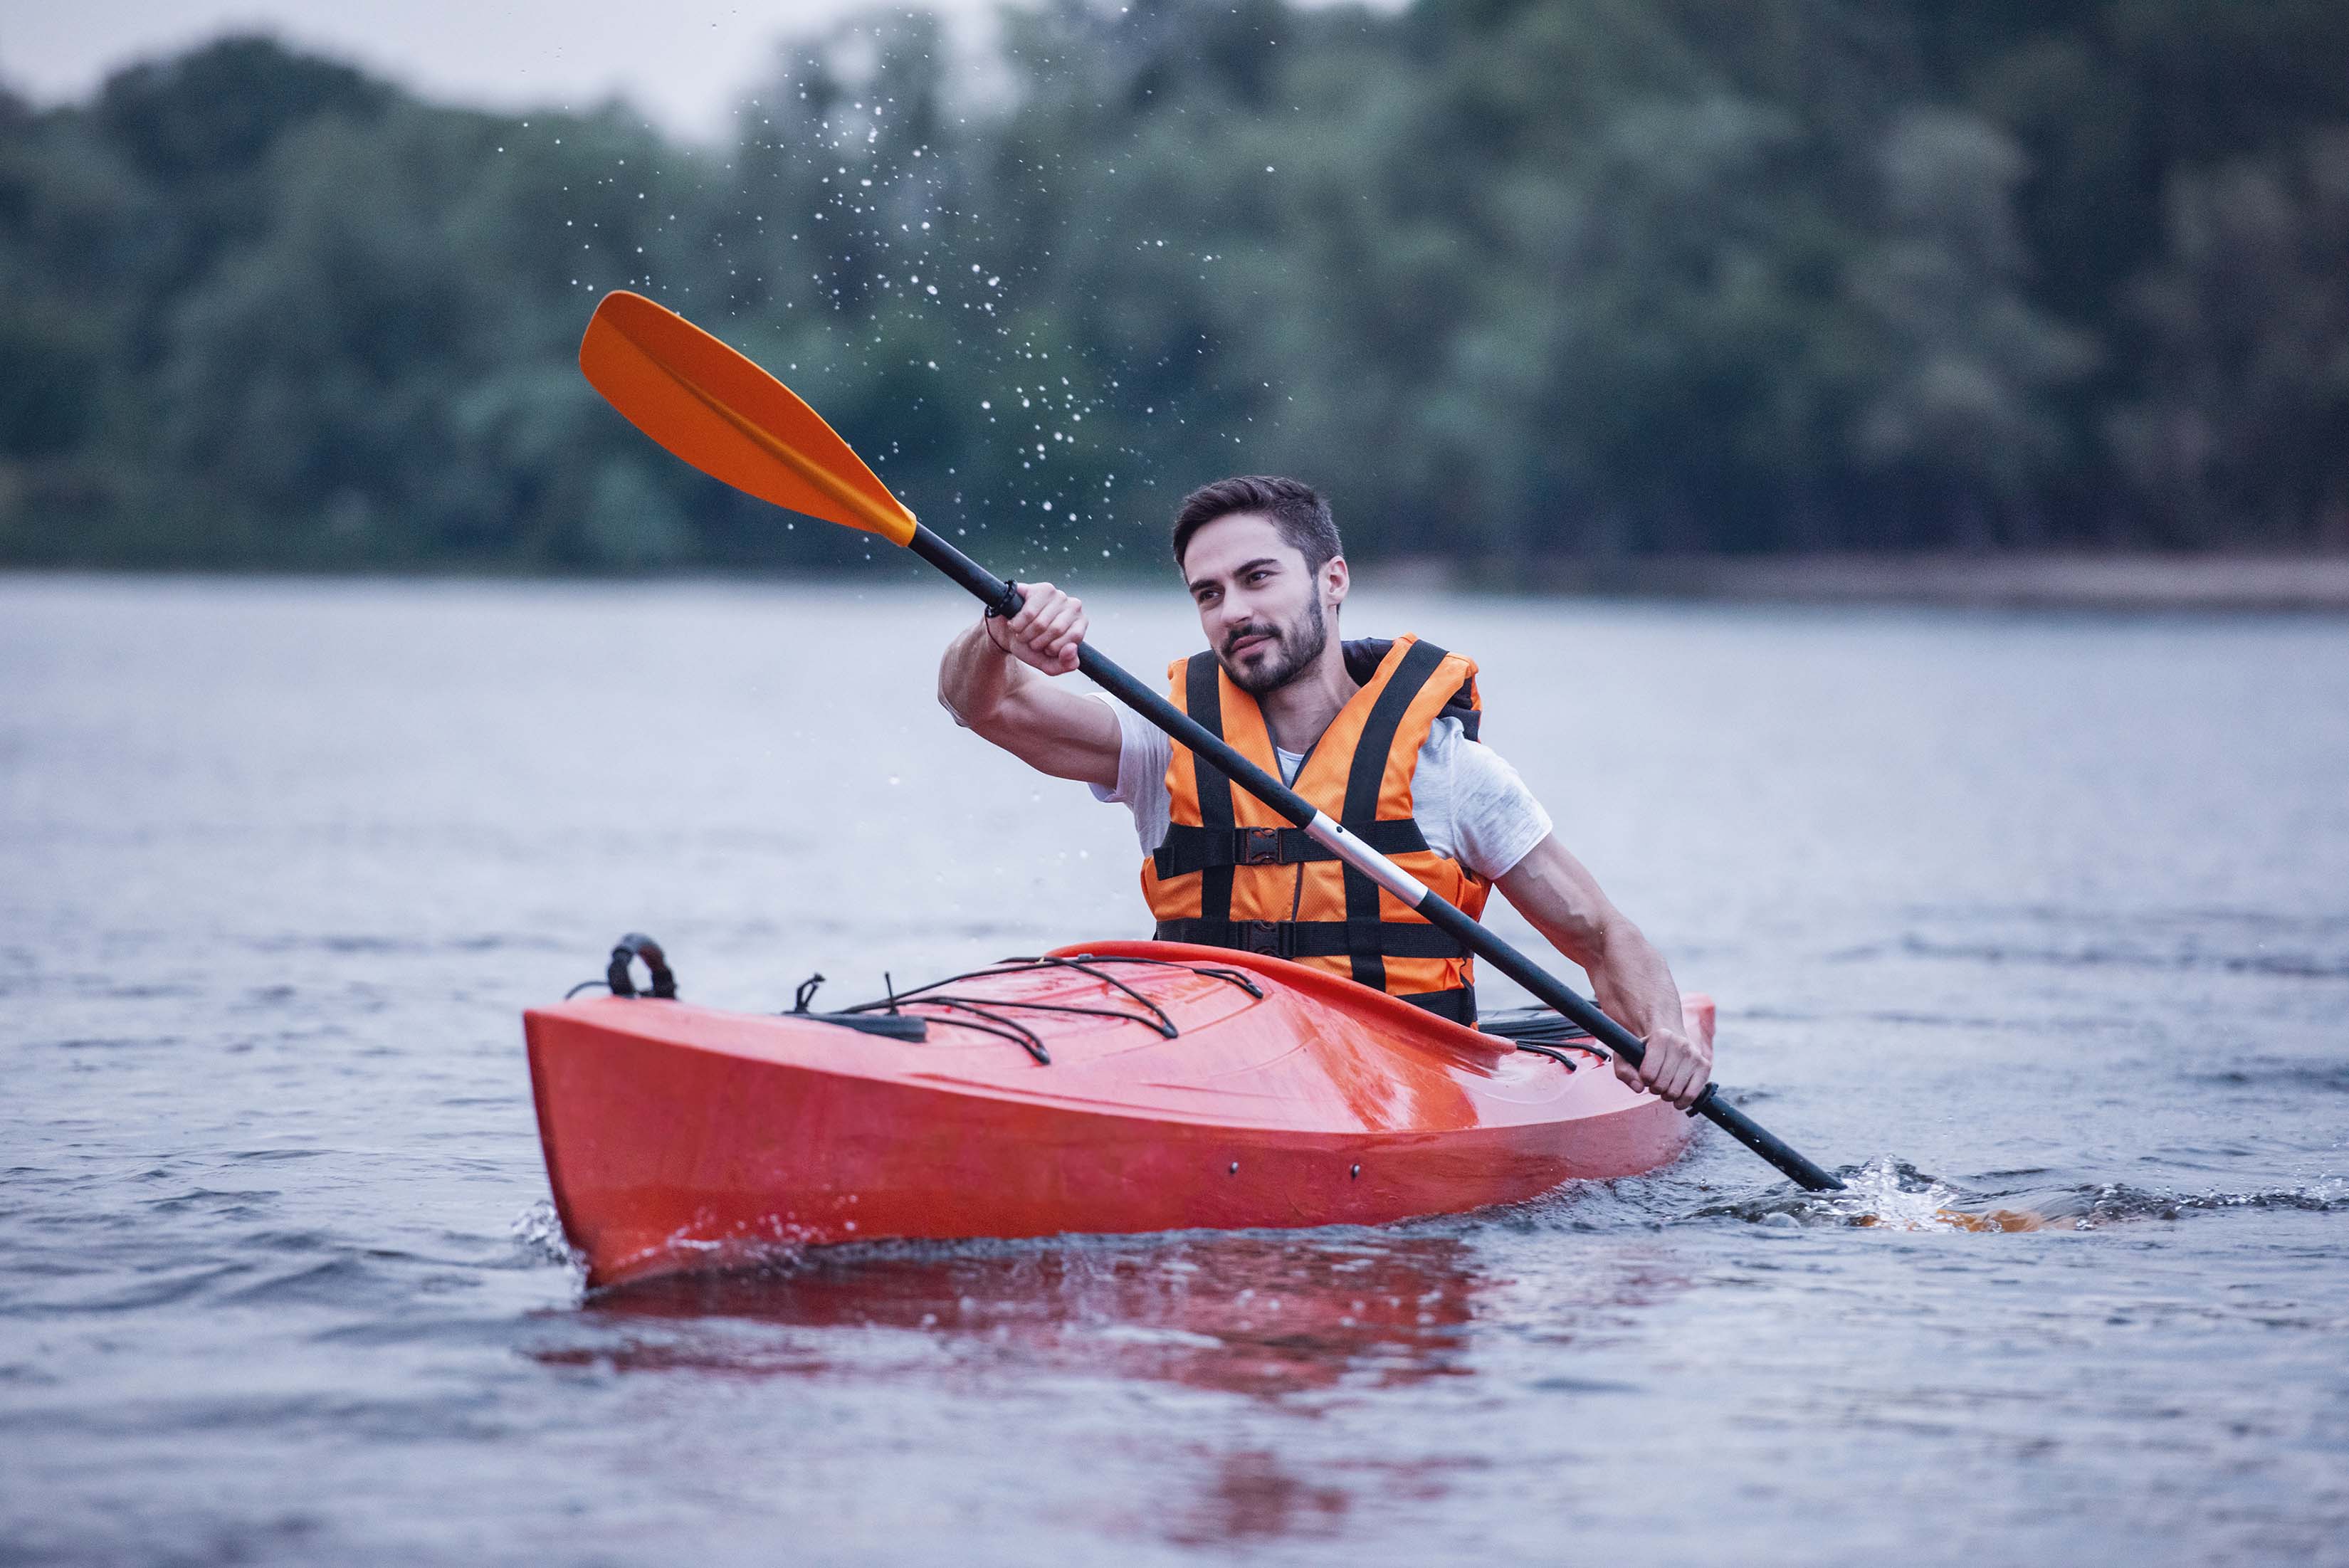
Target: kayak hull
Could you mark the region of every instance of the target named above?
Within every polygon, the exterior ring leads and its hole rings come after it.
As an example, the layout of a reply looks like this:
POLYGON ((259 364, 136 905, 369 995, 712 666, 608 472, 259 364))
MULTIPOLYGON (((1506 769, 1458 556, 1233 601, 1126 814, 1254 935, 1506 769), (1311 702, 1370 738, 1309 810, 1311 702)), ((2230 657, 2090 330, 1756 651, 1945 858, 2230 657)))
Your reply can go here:
MULTIPOLYGON (((906 1006, 930 1019, 926 1041, 882 1038, 808 1018, 724 1013, 678 1003, 604 997, 530 1011, 524 1026, 543 1145, 561 1220, 596 1287, 686 1270, 742 1266, 783 1251, 856 1241, 1378 1223, 1531 1198, 1570 1180, 1636 1175, 1676 1158, 1691 1135, 1688 1119, 1587 1060, 1578 1071, 1311 969, 1269 958, 1164 944, 1097 942, 1060 954, 1092 958, 1157 1011, 1175 1035, 1134 1017, 1042 1014, 1049 1064, 943 1006, 906 1006), (1196 964, 1244 977, 1245 985, 1180 965, 1196 964)), ((989 1007, 1135 1005, 1088 974, 1041 970, 973 983, 989 1007)), ((1690 1026, 1710 1031, 1711 1005, 1695 998, 1690 1026)))

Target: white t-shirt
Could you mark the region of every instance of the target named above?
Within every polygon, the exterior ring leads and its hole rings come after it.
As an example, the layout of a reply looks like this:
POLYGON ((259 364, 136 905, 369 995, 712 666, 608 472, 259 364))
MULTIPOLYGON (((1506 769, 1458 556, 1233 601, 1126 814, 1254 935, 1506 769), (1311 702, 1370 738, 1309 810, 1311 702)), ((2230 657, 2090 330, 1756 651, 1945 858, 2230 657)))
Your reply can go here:
MULTIPOLYGON (((1467 739, 1458 718, 1437 718, 1419 753, 1413 781, 1413 816, 1432 851, 1456 860, 1480 877, 1495 882, 1512 869, 1553 830, 1552 820, 1511 765, 1483 744, 1467 739)), ((1165 781, 1174 742, 1163 732, 1106 694, 1096 694, 1116 714, 1123 737, 1116 787, 1088 786, 1098 799, 1129 807, 1143 852, 1154 851, 1166 837, 1171 820, 1171 799, 1165 781)), ((1284 781, 1293 784, 1304 757, 1275 748, 1284 781)))

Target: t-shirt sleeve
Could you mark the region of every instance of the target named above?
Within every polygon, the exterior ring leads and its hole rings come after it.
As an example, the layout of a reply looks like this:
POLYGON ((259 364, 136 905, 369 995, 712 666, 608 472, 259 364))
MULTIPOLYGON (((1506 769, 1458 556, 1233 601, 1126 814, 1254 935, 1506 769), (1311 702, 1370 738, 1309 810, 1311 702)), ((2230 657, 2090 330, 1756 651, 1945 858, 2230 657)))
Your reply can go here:
POLYGON ((1466 868, 1489 881, 1498 881, 1553 831, 1552 819, 1513 767, 1485 745, 1463 738, 1454 748, 1451 812, 1456 856, 1466 868))
POLYGON ((1172 753, 1172 739, 1136 713, 1106 694, 1093 694, 1111 707, 1120 725, 1121 745, 1117 782, 1113 788, 1088 785, 1098 800, 1126 805, 1133 817, 1137 837, 1144 851, 1154 850, 1164 840, 1171 819, 1171 799, 1164 781, 1172 753))

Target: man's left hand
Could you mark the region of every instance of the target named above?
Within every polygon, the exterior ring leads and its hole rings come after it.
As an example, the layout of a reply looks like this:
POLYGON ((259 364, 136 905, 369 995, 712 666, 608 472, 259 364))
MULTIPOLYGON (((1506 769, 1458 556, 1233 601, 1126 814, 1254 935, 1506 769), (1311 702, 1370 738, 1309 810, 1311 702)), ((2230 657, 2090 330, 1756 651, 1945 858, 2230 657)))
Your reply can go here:
POLYGON ((1711 1078, 1713 1052, 1709 1044, 1692 1039, 1681 1027, 1654 1029, 1646 1038, 1644 1058, 1636 1068, 1619 1055, 1614 1063, 1618 1077, 1633 1088, 1651 1092, 1685 1110, 1702 1092, 1711 1078))

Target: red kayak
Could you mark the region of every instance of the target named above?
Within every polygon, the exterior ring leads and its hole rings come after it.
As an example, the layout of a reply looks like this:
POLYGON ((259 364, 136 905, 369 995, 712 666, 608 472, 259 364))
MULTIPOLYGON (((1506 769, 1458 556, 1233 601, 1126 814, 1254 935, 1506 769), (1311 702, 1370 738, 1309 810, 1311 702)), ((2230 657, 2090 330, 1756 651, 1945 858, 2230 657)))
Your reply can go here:
MULTIPOLYGON (((1531 1198, 1570 1180, 1637 1175, 1673 1160, 1692 1136, 1689 1118, 1620 1084, 1599 1050, 1548 1015, 1485 1021, 1516 1037, 1462 1026, 1323 971, 1251 954, 1147 942, 1102 942, 1006 964, 843 1013, 742 1014, 618 995, 529 1010, 524 1023, 542 1141, 558 1212, 596 1287, 688 1270, 739 1266, 807 1246, 857 1241, 1377 1223, 1531 1198)), ((1689 997, 1688 1026, 1711 1038, 1713 1004, 1689 997)))

